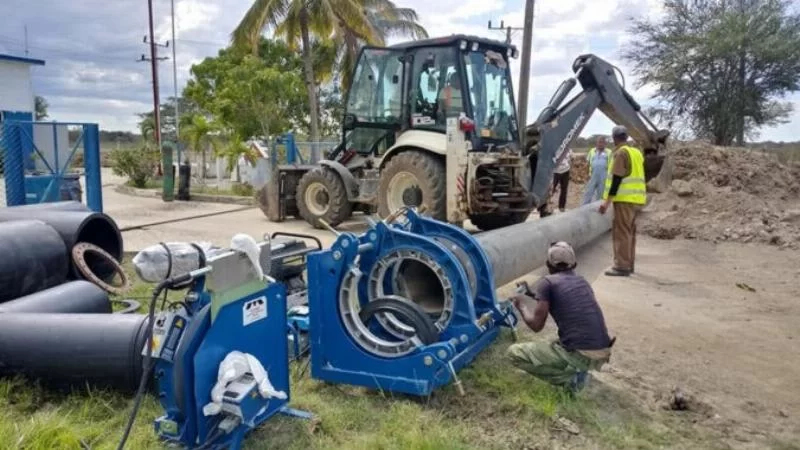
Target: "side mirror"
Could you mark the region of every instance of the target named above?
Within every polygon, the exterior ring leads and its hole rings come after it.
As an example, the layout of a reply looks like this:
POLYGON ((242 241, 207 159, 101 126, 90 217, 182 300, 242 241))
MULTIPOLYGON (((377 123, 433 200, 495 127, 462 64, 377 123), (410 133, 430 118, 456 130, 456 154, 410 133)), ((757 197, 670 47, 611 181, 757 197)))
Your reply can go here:
POLYGON ((349 113, 344 115, 343 126, 344 130, 352 130, 355 128, 357 120, 355 115, 349 113))

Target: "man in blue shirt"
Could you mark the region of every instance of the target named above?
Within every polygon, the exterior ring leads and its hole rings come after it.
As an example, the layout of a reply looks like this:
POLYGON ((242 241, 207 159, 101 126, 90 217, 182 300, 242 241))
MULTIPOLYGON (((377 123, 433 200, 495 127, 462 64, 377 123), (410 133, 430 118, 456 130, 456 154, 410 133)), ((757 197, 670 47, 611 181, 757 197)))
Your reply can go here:
POLYGON ((606 149, 606 138, 601 136, 597 138, 595 148, 590 149, 587 155, 587 159, 590 178, 586 185, 583 200, 584 205, 598 200, 602 197, 605 186, 605 182, 610 153, 606 149))
POLYGON ((603 314, 589 282, 573 270, 577 264, 575 254, 571 246, 564 242, 556 242, 548 250, 547 268, 550 274, 540 279, 531 292, 514 296, 513 301, 523 320, 537 334, 543 329, 548 315, 552 316, 558 328, 558 339, 551 342, 542 341, 518 343, 509 347, 507 354, 516 367, 552 384, 566 388, 573 392, 582 389, 586 382, 589 370, 599 370, 610 358, 613 340, 609 338, 603 314))

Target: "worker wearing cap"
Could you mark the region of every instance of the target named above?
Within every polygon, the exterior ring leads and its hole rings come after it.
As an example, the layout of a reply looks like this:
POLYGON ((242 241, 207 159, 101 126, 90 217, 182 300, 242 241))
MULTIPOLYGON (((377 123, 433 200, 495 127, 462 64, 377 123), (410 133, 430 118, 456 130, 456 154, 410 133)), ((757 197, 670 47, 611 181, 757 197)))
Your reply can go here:
POLYGON ((644 166, 644 159, 641 151, 631 146, 627 145, 628 135, 627 129, 621 125, 612 129, 612 137, 615 147, 612 163, 609 167, 603 196, 604 202, 600 207, 599 212, 603 215, 613 202, 614 208, 614 217, 612 227, 614 262, 613 267, 604 273, 608 276, 630 276, 634 271, 635 250, 636 242, 636 218, 640 209, 646 204, 646 186, 644 166))
POLYGON ((519 343, 509 347, 507 354, 515 366, 543 380, 574 392, 581 389, 586 383, 589 370, 597 370, 610 359, 612 342, 609 337, 601 308, 588 281, 574 271, 577 264, 575 254, 571 246, 564 242, 557 242, 549 248, 547 258, 548 275, 539 280, 532 290, 514 297, 512 301, 520 313, 522 320, 537 334, 543 329, 548 315, 552 316, 558 328, 558 339, 551 342, 542 341, 519 343))
POLYGON ((589 180, 586 185, 583 200, 584 205, 598 200, 602 197, 605 187, 605 181, 607 177, 608 164, 609 160, 609 153, 606 149, 606 138, 601 136, 596 139, 596 146, 587 152, 587 157, 589 176, 589 180))

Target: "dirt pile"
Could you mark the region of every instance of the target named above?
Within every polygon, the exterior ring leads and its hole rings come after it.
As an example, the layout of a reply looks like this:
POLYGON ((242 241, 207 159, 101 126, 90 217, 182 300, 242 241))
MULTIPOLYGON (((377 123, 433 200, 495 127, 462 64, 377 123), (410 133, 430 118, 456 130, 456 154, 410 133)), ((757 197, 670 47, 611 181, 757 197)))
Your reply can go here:
POLYGON ((571 160, 570 179, 571 183, 584 184, 588 181, 589 177, 588 162, 584 153, 578 155, 574 155, 571 160))
POLYGON ((682 143, 671 151, 674 169, 672 189, 664 194, 651 194, 652 200, 641 220, 640 229, 655 238, 670 239, 678 237, 716 241, 757 242, 788 248, 800 248, 800 164, 787 165, 780 163, 774 153, 738 148, 717 147, 700 143, 682 143))

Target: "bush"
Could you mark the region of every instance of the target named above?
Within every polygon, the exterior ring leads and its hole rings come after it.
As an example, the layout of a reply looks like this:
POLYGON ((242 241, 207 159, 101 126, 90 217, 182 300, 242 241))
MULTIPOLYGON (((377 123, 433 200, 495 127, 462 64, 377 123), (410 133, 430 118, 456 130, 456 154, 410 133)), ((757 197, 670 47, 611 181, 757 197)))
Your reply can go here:
POLYGON ((231 187, 231 191, 233 195, 238 196, 242 196, 249 197, 254 195, 254 191, 253 187, 249 184, 245 183, 232 183, 231 187))
POLYGON ((159 163, 159 152, 146 145, 137 149, 115 149, 110 152, 111 167, 114 174, 120 176, 126 176, 134 187, 141 188, 146 187, 148 181, 152 178, 159 163))

